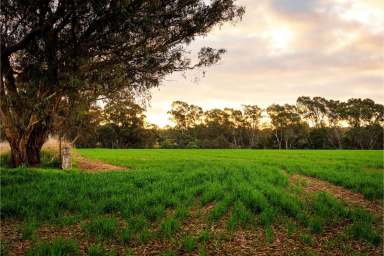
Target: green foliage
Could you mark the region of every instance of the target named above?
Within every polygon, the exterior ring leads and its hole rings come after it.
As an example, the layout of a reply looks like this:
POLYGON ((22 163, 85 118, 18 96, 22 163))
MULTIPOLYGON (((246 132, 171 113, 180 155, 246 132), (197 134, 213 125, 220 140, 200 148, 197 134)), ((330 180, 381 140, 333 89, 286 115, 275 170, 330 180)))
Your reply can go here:
POLYGON ((366 241, 376 246, 380 244, 382 240, 382 238, 378 232, 374 229, 373 230, 372 226, 374 222, 374 217, 370 213, 365 210, 358 208, 353 210, 350 214, 353 221, 353 224, 346 230, 347 234, 351 236, 355 239, 365 240, 366 241))
POLYGON ((96 236, 99 240, 110 239, 115 238, 117 229, 117 221, 115 218, 105 217, 97 217, 93 219, 90 222, 83 225, 83 229, 90 235, 92 235, 96 236))
POLYGON ((298 97, 296 105, 271 105, 266 109, 274 129, 260 127, 261 109, 255 105, 245 105, 242 110, 228 108, 203 111, 200 107, 180 101, 173 102, 169 113, 176 126, 171 128, 161 129, 152 126, 147 129, 143 127, 143 110, 134 103, 131 95, 127 95, 126 100, 106 104, 103 124, 96 127, 96 134, 89 136, 89 130, 83 132, 84 137, 88 137, 89 143, 77 144, 84 147, 94 147, 98 146, 110 148, 122 147, 137 148, 155 148, 159 147, 164 149, 179 148, 258 148, 315 149, 383 149, 383 132, 384 105, 376 104, 371 99, 351 99, 346 102, 341 102, 320 97, 298 97), (350 127, 344 127, 346 123, 350 123, 350 127))
POLYGON ((196 242, 195 238, 191 237, 193 236, 188 235, 183 238, 182 243, 183 249, 187 252, 193 252, 196 248, 196 242))
POLYGON ((92 245, 88 248, 87 252, 87 256, 115 256, 116 254, 112 252, 110 252, 105 249, 100 245, 92 245))
POLYGON ((287 224, 287 232, 288 236, 292 236, 296 231, 297 230, 297 226, 291 221, 290 220, 287 224))
POLYGON ((244 228, 249 227, 252 223, 252 219, 253 221, 254 217, 251 211, 247 208, 245 206, 242 202, 236 202, 233 207, 232 214, 228 222, 228 226, 229 230, 233 231, 239 226, 243 227, 244 228))
POLYGON ((189 209, 186 207, 182 205, 183 206, 179 206, 176 210, 175 213, 175 218, 176 218, 181 221, 185 219, 190 215, 189 213, 189 209))
POLYGON ((127 228, 126 228, 122 230, 122 241, 125 243, 129 243, 134 239, 134 235, 133 231, 127 228))
POLYGON ((161 223, 160 228, 160 234, 165 238, 169 238, 174 234, 175 234, 177 230, 178 230, 180 225, 176 218, 172 217, 168 217, 161 223))
POLYGON ((200 245, 198 255, 201 256, 207 256, 208 255, 206 251, 205 247, 201 246, 200 245))
MULTIPOLYGON (((126 245, 145 244, 153 238, 172 240, 179 236, 180 227, 191 218, 197 218, 209 225, 202 232, 194 237, 196 252, 210 240, 230 240, 232 232, 238 229, 264 229, 266 242, 274 242, 273 229, 280 225, 287 227, 289 236, 293 237, 304 232, 308 236, 321 236, 323 231, 347 222, 345 233, 348 241, 362 240, 374 246, 379 245, 382 238, 379 231, 377 218, 372 214, 359 208, 354 208, 326 193, 305 194, 291 189, 293 185, 288 182, 287 174, 298 172, 358 191, 369 185, 378 194, 382 188, 381 151, 307 151, 233 150, 114 150, 86 149, 78 151, 85 156, 124 166, 130 166, 130 171, 91 174, 78 171, 66 172, 47 169, 1 169, 2 198, 0 202, 2 218, 18 219, 23 220, 25 237, 33 237, 35 226, 43 222, 51 222, 62 226, 81 222, 84 231, 92 237, 102 240, 114 239, 126 245), (223 218, 226 229, 220 234, 209 233, 210 225, 220 223, 223 218), (126 226, 118 228, 117 216, 124 219, 126 226), (151 233, 152 228, 159 233, 151 233), (104 215, 108 211, 108 218, 104 215)), ((303 243, 312 246, 310 241, 304 235, 303 243)))
POLYGON ((71 256, 80 255, 79 247, 77 243, 78 242, 76 242, 72 240, 67 240, 62 238, 58 238, 51 242, 52 243, 44 242, 40 242, 36 244, 29 250, 28 251, 26 255, 29 256, 71 256))
POLYGON ((128 219, 128 226, 122 230, 122 239, 124 243, 130 243, 135 240, 137 240, 144 244, 145 243, 152 237, 152 235, 148 229, 148 224, 147 220, 143 215, 139 215, 128 219))
POLYGON ((144 229, 139 232, 138 237, 139 241, 143 244, 146 244, 153 236, 153 235, 148 229, 144 229))
POLYGON ((30 220, 23 224, 21 231, 22 235, 22 239, 27 240, 33 239, 35 234, 35 230, 37 229, 38 225, 35 220, 30 220))
POLYGON ((273 229, 269 226, 265 228, 264 231, 265 238, 268 243, 269 243, 273 242, 274 238, 274 234, 273 229))
POLYGON ((313 216, 309 220, 309 226, 312 232, 317 233, 321 233, 323 229, 324 225, 335 224, 339 223, 342 219, 347 217, 348 213, 348 209, 339 201, 333 197, 326 193, 317 193, 311 201, 308 206, 308 210, 312 212, 313 216))
POLYGON ((210 237, 209 231, 206 229, 204 229, 204 231, 203 229, 199 235, 198 240, 203 243, 205 243, 209 241, 210 237))
POLYGON ((227 213, 228 210, 232 203, 233 199, 230 197, 226 197, 216 205, 210 212, 208 216, 209 220, 215 222, 217 222, 223 215, 227 213))
POLYGON ((374 245, 378 246, 381 242, 381 238, 379 234, 372 229, 372 225, 370 223, 362 222, 356 222, 358 223, 353 223, 351 227, 347 230, 347 233, 353 237, 355 239, 359 239, 364 240, 374 245))
POLYGON ((177 254, 175 252, 171 251, 166 251, 162 253, 161 256, 176 256, 177 254))
POLYGON ((3 42, 1 50, 1 78, 4 83, 4 90, 8 92, 0 94, 3 109, 0 121, 8 129, 2 129, 13 148, 13 165, 18 166, 39 164, 39 153, 45 137, 54 132, 71 136, 78 130, 88 131, 95 127, 86 117, 92 106, 102 97, 106 108, 107 119, 117 126, 123 126, 127 141, 121 143, 112 141, 112 145, 129 145, 129 137, 135 135, 135 129, 141 126, 142 117, 134 114, 142 112, 136 104, 127 104, 125 94, 139 94, 145 96, 149 89, 158 86, 165 76, 177 71, 209 66, 218 62, 225 51, 221 49, 216 50, 210 47, 202 47, 197 54, 197 62, 188 52, 187 45, 197 37, 208 34, 215 26, 241 17, 244 12, 243 8, 236 5, 234 1, 225 1, 205 2, 201 0, 193 0, 180 4, 177 0, 162 2, 148 0, 141 3, 126 1, 112 3, 105 1, 76 0, 71 4, 65 4, 28 1, 21 3, 10 1, 2 3, 2 25, 7 28, 1 34, 3 42), (97 60, 94 56, 108 56, 97 60), (36 149, 27 151, 32 144, 36 149), (130 120, 126 125, 125 120, 130 120))
POLYGON ((272 209, 274 208, 269 207, 269 208, 264 209, 259 216, 261 224, 265 226, 265 227, 269 226, 274 222, 275 218, 276 214, 277 216, 276 210, 272 209))
POLYGON ((309 234, 301 234, 300 239, 303 243, 310 246, 313 245, 314 241, 313 240, 313 236, 309 234))

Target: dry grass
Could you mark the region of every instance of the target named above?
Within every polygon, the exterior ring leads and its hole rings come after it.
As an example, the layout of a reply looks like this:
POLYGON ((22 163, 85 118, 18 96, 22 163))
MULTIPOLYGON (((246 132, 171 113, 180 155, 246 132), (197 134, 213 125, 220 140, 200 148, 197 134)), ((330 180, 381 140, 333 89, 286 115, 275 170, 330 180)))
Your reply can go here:
POLYGON ((49 137, 49 138, 44 144, 42 148, 43 151, 51 152, 57 154, 59 153, 59 141, 57 137, 49 137))
MULTIPOLYGON (((45 153, 49 153, 50 156, 51 154, 53 158, 58 159, 59 159, 59 142, 58 138, 54 136, 50 136, 49 138, 44 144, 42 148, 42 152, 45 153)), ((10 150, 11 150, 8 142, 6 141, 2 141, 4 142, 0 142, 0 155, 3 155, 10 154, 10 150)), ((64 141, 62 142, 62 146, 69 144, 68 142, 64 141)))
POLYGON ((10 152, 10 147, 8 142, 4 141, 2 142, 0 142, 0 155, 6 154, 10 152))

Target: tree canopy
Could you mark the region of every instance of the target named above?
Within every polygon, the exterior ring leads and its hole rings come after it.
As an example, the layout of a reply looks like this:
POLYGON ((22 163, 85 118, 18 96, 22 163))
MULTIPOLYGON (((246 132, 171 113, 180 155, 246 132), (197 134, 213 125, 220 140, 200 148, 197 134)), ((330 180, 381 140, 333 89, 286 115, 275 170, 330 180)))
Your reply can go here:
MULTIPOLYGON (((229 108, 204 110, 198 106, 180 101, 174 101, 168 114, 175 125, 163 128, 150 125, 146 122, 145 113, 139 108, 127 107, 126 115, 117 115, 128 121, 124 122, 119 119, 111 120, 105 113, 112 110, 108 108, 100 109, 100 118, 95 117, 94 121, 87 119, 90 128, 86 130, 81 138, 90 138, 81 141, 76 145, 84 147, 125 147, 148 148, 156 147, 169 148, 262 148, 297 149, 301 148, 312 149, 339 149, 343 148, 356 149, 383 149, 383 130, 384 116, 383 105, 368 99, 350 99, 344 102, 317 97, 299 97, 296 104, 273 104, 264 109, 256 105, 243 105, 242 109, 229 108), (303 108, 303 98, 308 105, 322 103, 321 112, 316 116, 321 116, 321 124, 308 117, 315 114, 308 114, 309 108, 303 108), (366 116, 365 121, 361 121, 360 126, 355 126, 355 117, 355 113, 348 110, 361 108, 362 101, 364 103, 366 116), (143 118, 134 125, 121 126, 121 123, 129 123, 139 116, 143 118), (92 136, 89 136, 91 130, 95 131, 92 136), (113 138, 109 142, 107 138, 113 138)), ((118 107, 114 110, 119 114, 121 107, 118 107)))

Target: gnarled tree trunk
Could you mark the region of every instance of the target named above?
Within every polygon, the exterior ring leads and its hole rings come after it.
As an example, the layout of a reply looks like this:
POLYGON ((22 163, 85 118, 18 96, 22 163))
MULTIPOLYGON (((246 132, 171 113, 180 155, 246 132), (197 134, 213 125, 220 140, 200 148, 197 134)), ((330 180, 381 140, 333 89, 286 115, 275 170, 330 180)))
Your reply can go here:
POLYGON ((26 130, 20 130, 17 132, 13 132, 8 129, 4 129, 5 135, 10 145, 11 149, 11 164, 13 167, 24 166, 35 166, 40 164, 40 155, 41 149, 48 136, 48 130, 46 126, 41 124, 35 124, 32 129, 26 130))

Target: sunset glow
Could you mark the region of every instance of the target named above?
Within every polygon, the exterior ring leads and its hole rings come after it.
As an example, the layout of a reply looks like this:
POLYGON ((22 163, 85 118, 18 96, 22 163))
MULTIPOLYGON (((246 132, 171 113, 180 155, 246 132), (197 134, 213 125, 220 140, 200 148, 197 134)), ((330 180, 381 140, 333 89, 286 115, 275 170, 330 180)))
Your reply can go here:
POLYGON ((167 112, 170 108, 172 101, 180 100, 201 106, 206 109, 225 106, 240 108, 242 104, 255 104, 265 107, 273 103, 294 103, 297 97, 303 95, 328 97, 343 100, 355 97, 369 97, 380 103, 384 101, 383 73, 384 11, 383 1, 371 0, 364 1, 324 0, 263 0, 259 1, 242 0, 238 3, 246 7, 246 13, 242 21, 236 24, 227 24, 214 30, 206 37, 198 39, 189 46, 193 54, 202 46, 213 46, 217 48, 225 48, 227 52, 219 64, 208 68, 204 77, 196 71, 185 74, 187 78, 177 73, 167 77, 160 88, 152 90, 152 101, 147 113, 149 121, 161 126, 171 124, 167 112))
POLYGON ((272 53, 280 54, 283 53, 287 52, 292 49, 290 45, 294 37, 292 31, 286 27, 274 27, 264 33, 264 37, 270 42, 270 45, 273 51, 272 53))

